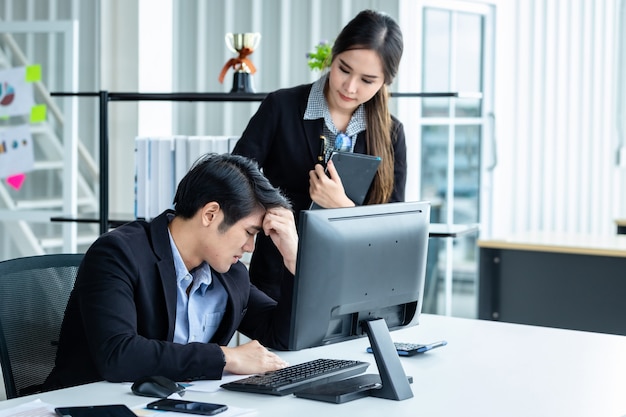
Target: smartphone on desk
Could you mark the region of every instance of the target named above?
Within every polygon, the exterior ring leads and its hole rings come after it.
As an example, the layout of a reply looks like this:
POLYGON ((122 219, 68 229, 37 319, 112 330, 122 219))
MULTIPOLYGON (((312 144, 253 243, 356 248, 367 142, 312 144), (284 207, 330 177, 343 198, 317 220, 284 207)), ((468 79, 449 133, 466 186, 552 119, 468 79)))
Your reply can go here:
POLYGON ((138 417, 126 405, 120 404, 115 404, 111 405, 85 406, 79 406, 59 407, 55 408, 56 414, 61 417, 138 417))
MULTIPOLYGON (((444 346, 448 343, 444 340, 436 342, 429 344, 423 344, 400 342, 394 342, 396 350, 400 356, 412 356, 417 354, 426 352, 435 348, 444 346)), ((372 353, 371 347, 367 347, 367 352, 372 353)))
POLYGON ((204 415, 214 415, 225 411, 228 409, 227 405, 211 403, 192 401, 173 399, 162 399, 149 403, 145 408, 156 410, 171 411, 185 413, 204 415))

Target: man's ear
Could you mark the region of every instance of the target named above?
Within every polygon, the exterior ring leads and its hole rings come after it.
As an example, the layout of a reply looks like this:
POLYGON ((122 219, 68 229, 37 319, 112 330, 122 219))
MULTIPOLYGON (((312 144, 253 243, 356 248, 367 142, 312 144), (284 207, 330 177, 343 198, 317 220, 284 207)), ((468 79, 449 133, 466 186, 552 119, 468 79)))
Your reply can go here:
POLYGON ((201 218, 203 226, 209 226, 216 218, 216 216, 220 209, 220 205, 216 202, 210 202, 204 205, 201 211, 201 218))

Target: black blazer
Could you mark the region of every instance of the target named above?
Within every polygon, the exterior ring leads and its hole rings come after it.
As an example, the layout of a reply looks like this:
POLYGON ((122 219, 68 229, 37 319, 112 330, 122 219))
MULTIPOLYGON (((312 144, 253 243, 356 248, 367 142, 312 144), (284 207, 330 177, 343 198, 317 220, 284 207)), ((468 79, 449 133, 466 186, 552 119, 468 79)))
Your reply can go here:
POLYGON ((237 263, 224 275, 212 270, 214 277, 222 282, 228 294, 227 310, 222 322, 210 343, 173 344, 176 308, 176 273, 167 228, 168 223, 167 210, 151 222, 137 221, 122 226, 101 236, 86 253, 67 307, 61 330, 56 365, 44 385, 44 389, 55 389, 104 379, 111 382, 132 381, 147 375, 162 375, 177 381, 193 379, 221 379, 225 360, 219 345, 226 345, 237 330, 269 347, 287 349, 293 280, 285 280, 285 303, 278 303, 250 284, 248 272, 243 264, 237 263))
MULTIPOLYGON (((255 159, 263 170, 265 175, 273 185, 282 189, 291 200, 297 213, 309 207, 311 202, 309 194, 309 171, 315 167, 320 148, 320 135, 323 129, 324 119, 303 120, 312 84, 307 84, 291 88, 279 90, 268 94, 251 120, 234 148, 233 153, 242 155, 255 159)), ((406 180, 406 144, 403 126, 396 118, 392 116, 392 135, 394 154, 394 188, 389 202, 404 201, 406 180)), ((361 132, 357 137, 354 152, 365 153, 365 132, 361 132)))
MULTIPOLYGON (((297 223, 300 211, 308 209, 311 203, 309 192, 309 172, 316 165, 320 147, 320 135, 323 130, 324 119, 308 120, 303 119, 312 85, 312 83, 291 88, 279 90, 268 94, 251 120, 234 148, 233 153, 249 157, 256 160, 271 183, 282 190, 291 201, 295 211, 297 223)), ((283 278, 291 275, 284 267, 282 257, 269 238, 259 233, 256 242, 256 248, 253 254, 250 269, 251 282, 276 300, 280 298, 283 278)), ((394 188, 389 202, 399 202, 405 200, 406 170, 406 144, 403 126, 396 118, 392 117, 392 137, 394 153, 394 188)), ((365 132, 360 132, 357 137, 354 152, 365 154, 365 132)))

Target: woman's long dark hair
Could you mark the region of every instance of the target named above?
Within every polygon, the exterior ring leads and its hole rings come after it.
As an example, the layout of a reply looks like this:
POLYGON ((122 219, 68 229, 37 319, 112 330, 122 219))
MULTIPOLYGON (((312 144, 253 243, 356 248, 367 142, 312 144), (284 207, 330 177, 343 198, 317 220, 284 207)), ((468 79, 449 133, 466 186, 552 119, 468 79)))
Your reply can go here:
POLYGON ((332 50, 332 59, 347 50, 364 49, 375 51, 380 58, 383 66, 384 84, 376 94, 365 105, 367 127, 366 136, 366 152, 371 155, 381 156, 382 161, 373 182, 368 199, 367 204, 385 203, 389 201, 394 187, 394 158, 392 141, 397 139, 391 136, 392 121, 388 106, 389 93, 387 87, 393 80, 397 73, 403 51, 403 42, 402 35, 399 25, 389 16, 383 13, 371 10, 363 10, 346 25, 335 40, 332 50))

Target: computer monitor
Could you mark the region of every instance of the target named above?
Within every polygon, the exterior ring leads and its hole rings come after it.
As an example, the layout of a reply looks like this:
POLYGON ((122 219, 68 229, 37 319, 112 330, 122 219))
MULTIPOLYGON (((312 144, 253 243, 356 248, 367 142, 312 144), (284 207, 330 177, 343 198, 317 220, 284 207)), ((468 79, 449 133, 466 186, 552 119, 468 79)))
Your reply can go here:
POLYGON ((301 211, 299 222, 299 242, 293 301, 289 350, 296 350, 338 342, 367 335, 361 324, 364 320, 384 318, 389 330, 418 323, 422 305, 427 253, 430 210, 430 202, 403 202, 345 208, 301 211))

